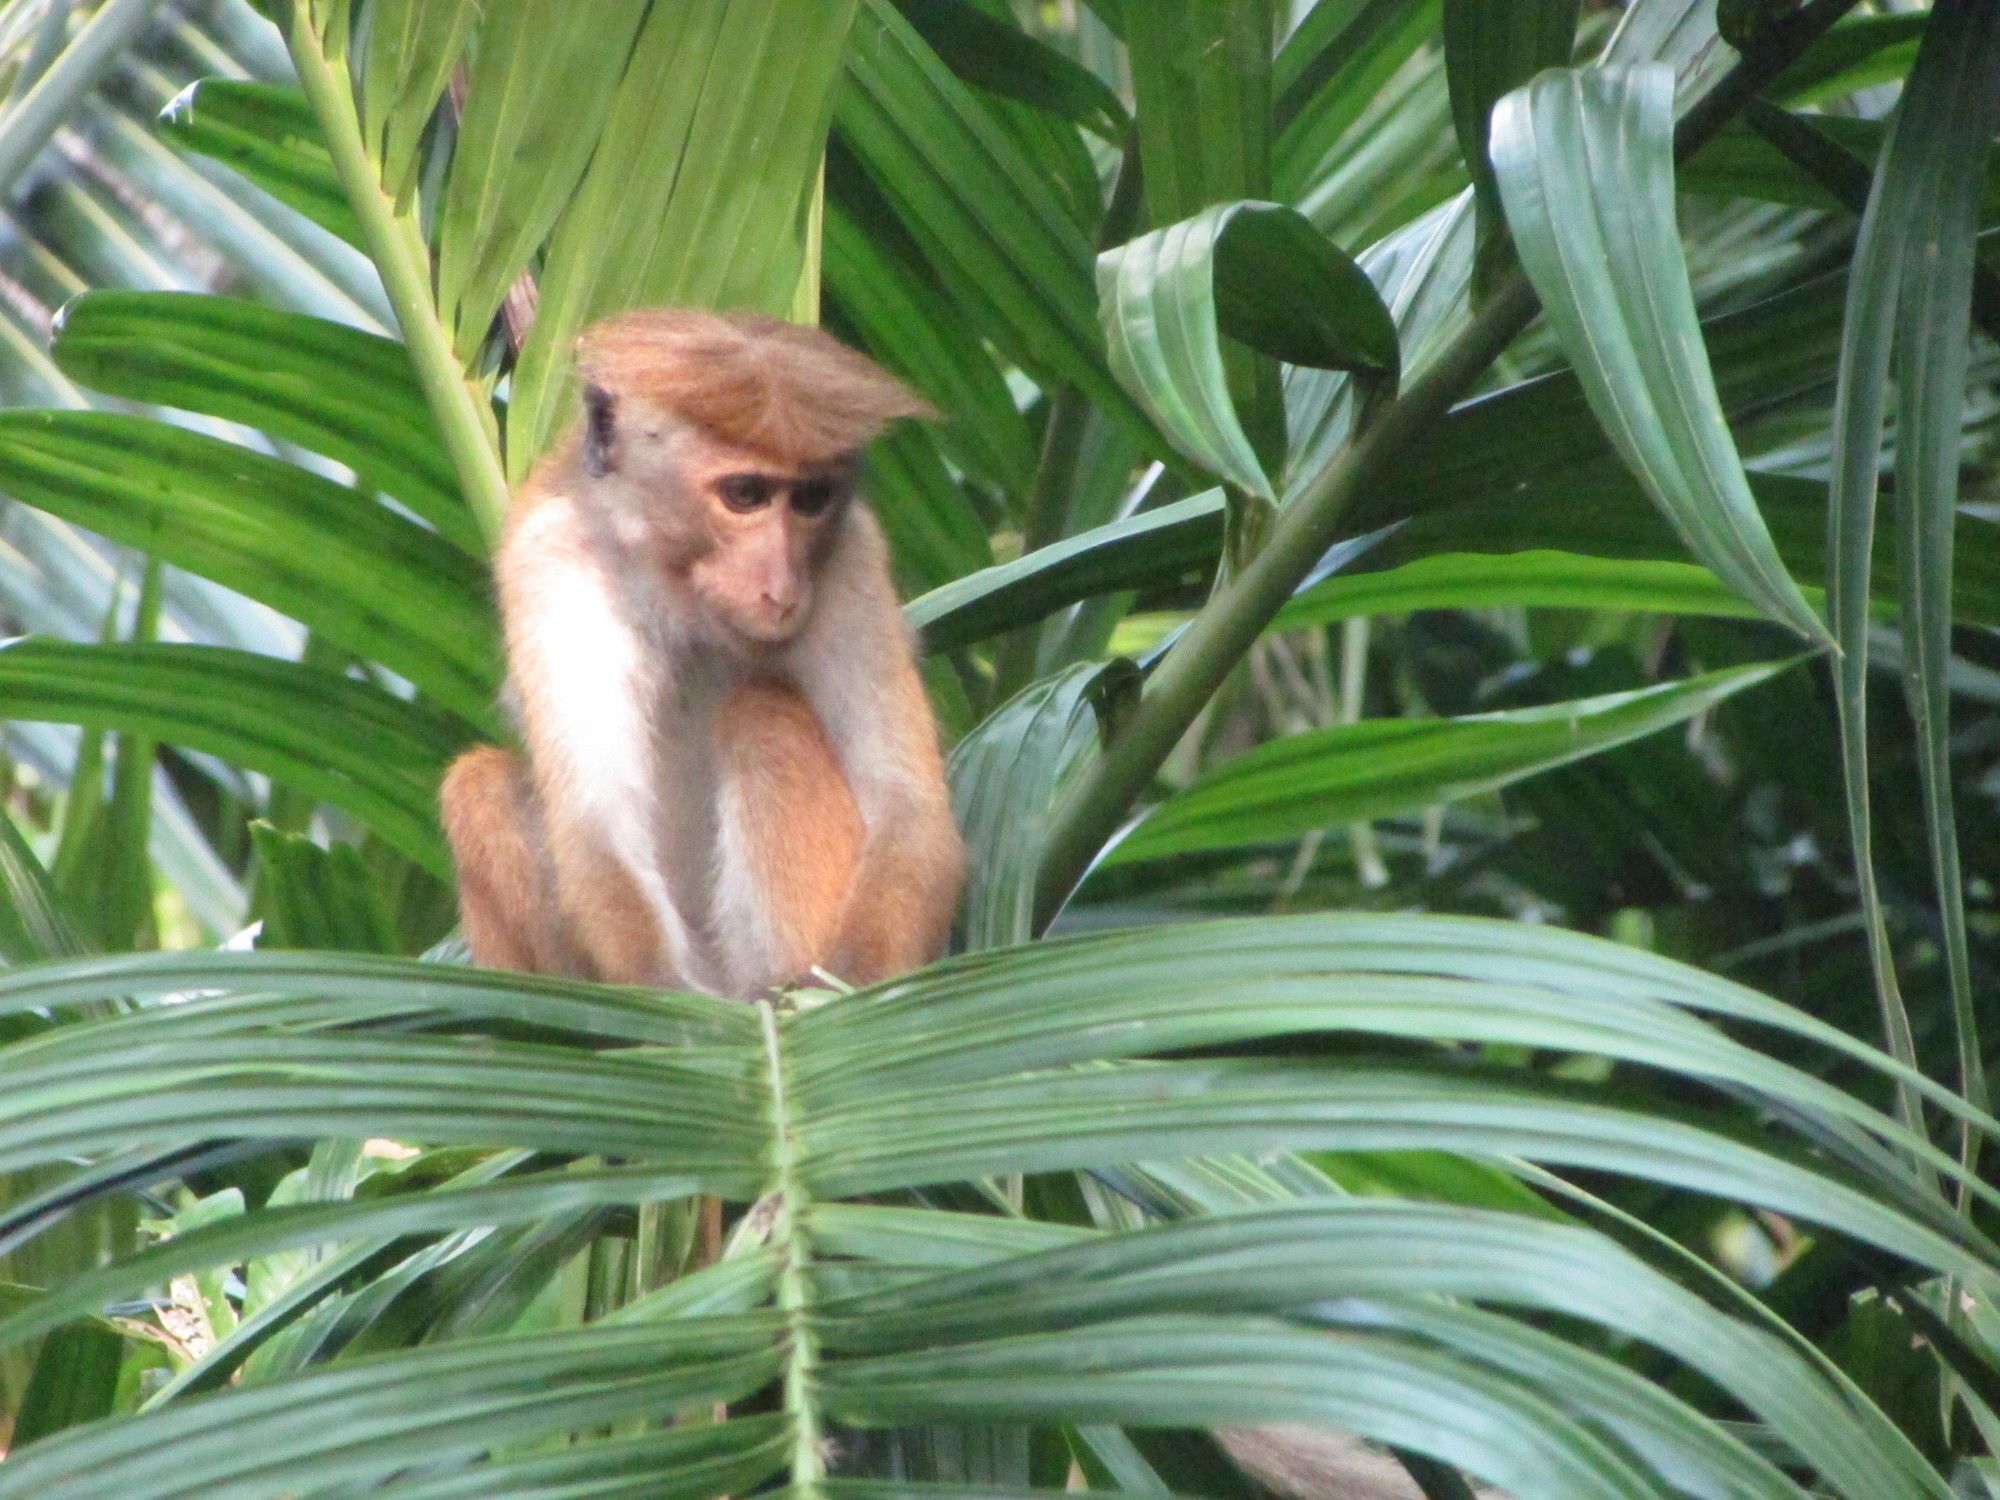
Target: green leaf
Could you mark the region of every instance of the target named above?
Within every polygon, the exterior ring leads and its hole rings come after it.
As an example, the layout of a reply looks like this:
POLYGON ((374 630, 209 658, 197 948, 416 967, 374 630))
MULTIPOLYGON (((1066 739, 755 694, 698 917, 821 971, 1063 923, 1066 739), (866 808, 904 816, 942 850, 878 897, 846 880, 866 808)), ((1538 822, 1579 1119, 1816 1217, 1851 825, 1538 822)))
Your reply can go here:
POLYGON ((204 752, 283 781, 351 815, 432 872, 445 877, 451 868, 437 831, 434 803, 437 778, 465 732, 450 721, 360 681, 286 662, 220 648, 172 645, 124 646, 85 645, 28 638, 0 646, 0 718, 65 723, 135 734, 204 752))
POLYGON ((1505 219, 1487 147, 1491 110, 1500 99, 1545 68, 1566 66, 1571 62, 1579 3, 1571 0, 1444 0, 1443 34, 1453 118, 1460 150, 1474 183, 1483 285, 1493 285, 1497 275, 1496 247, 1505 230, 1505 219))
POLYGON ((1026 496, 1032 487, 1036 458, 1033 440, 993 355, 975 339, 939 338, 936 330, 952 327, 961 314, 922 263, 922 258, 853 165, 832 167, 824 219, 824 269, 832 323, 847 330, 883 364, 922 392, 944 415, 938 444, 971 474, 1016 500, 1026 496), (851 205, 856 198, 876 204, 866 229, 851 205))
POLYGON ((1295 211, 1272 203, 1226 203, 1107 252, 1097 261, 1101 308, 1113 372, 1185 455, 1239 489, 1275 504, 1276 490, 1233 405, 1221 340, 1225 332, 1294 364, 1361 372, 1394 383, 1399 364, 1395 326, 1367 274, 1295 211))
POLYGON ((28 410, 0 413, 0 486, 16 498, 266 602, 359 654, 397 671, 475 725, 490 725, 499 654, 483 566, 435 534, 356 491, 270 457, 166 423, 122 415, 28 410))
MULTIPOLYGON (((862 0, 849 49, 848 74, 834 109, 838 138, 866 172, 881 198, 977 328, 1044 382, 1073 384, 1110 418, 1150 448, 1154 431, 1106 369, 1091 280, 1092 249, 1083 227, 1069 214, 1025 150, 1002 129, 991 110, 935 56, 888 0, 862 0)), ((865 230, 874 227, 864 206, 853 204, 865 230)))
POLYGON ((1127 10, 1125 33, 1146 199, 1152 222, 1164 225, 1188 218, 1222 200, 1267 199, 1272 196, 1272 40, 1275 18, 1274 0, 1158 0, 1127 10))
POLYGON ((1073 122, 1116 145, 1130 122, 1118 95, 1094 73, 1051 46, 965 0, 896 0, 897 8, 956 75, 970 83, 1073 122))
POLYGON ((224 1267, 300 1248, 526 1222, 588 1208, 680 1200, 699 1193, 698 1183, 676 1175, 636 1169, 565 1171, 512 1176, 496 1183, 403 1193, 381 1198, 271 1207, 245 1215, 239 1200, 234 1215, 195 1225, 177 1220, 173 1237, 117 1262, 73 1275, 60 1289, 0 1318, 0 1347, 10 1347, 186 1273, 224 1267))
POLYGON ((464 108, 440 209, 437 233, 436 286, 438 313, 465 360, 478 348, 512 283, 541 244, 574 192, 606 123, 646 8, 642 0, 599 0, 587 6, 500 5, 485 12, 471 53, 464 108))
POLYGON ((30 1383, 13 1418, 9 1444, 17 1450, 47 1438, 52 1434, 101 1419, 113 1410, 126 1342, 116 1331, 98 1323, 83 1323, 51 1334, 39 1349, 30 1383))
POLYGON ((870 445, 864 460, 864 492, 888 539, 897 581, 919 588, 937 588, 991 566, 992 554, 987 533, 929 433, 905 423, 870 445))
POLYGON ((1758 612, 1725 587, 1707 569, 1688 563, 1594 557, 1553 550, 1529 550, 1505 555, 1469 553, 1424 557, 1396 568, 1337 575, 1300 592, 1277 614, 1270 629, 1280 631, 1318 626, 1352 618, 1435 609, 1479 608, 1498 605, 1664 613, 1689 616, 1754 617, 1758 612))
POLYGON ((1674 214, 1672 182, 1673 80, 1664 67, 1549 72, 1503 99, 1493 114, 1491 154, 1519 253, 1606 434, 1696 556, 1762 611, 1817 644, 1832 640, 1776 554, 1724 420, 1701 337, 1674 214))
POLYGON ((263 923, 259 947, 387 953, 398 951, 397 932, 388 897, 354 845, 339 842, 324 848, 303 835, 284 832, 260 820, 249 827, 259 873, 258 901, 263 923))
MULTIPOLYGON (((186 1493, 270 1493, 333 1485, 375 1490, 403 1472, 574 1432, 665 1415, 680 1407, 744 1397, 772 1376, 778 1364, 767 1319, 752 1318, 537 1333, 529 1337, 470 1339, 393 1356, 351 1360, 337 1368, 111 1422, 81 1427, 12 1455, 0 1473, 0 1496, 61 1500, 94 1500, 108 1492, 140 1500, 186 1493), (164 1466, 157 1455, 170 1449, 176 1461, 164 1466)), ((640 1452, 586 1445, 573 1453, 524 1461, 526 1470, 591 1475, 593 1462, 673 1461, 681 1452, 755 1447, 765 1454, 760 1476, 778 1466, 769 1424, 752 1423, 749 1429, 698 1429, 640 1443, 640 1452)), ((469 1490, 446 1475, 396 1487, 431 1496, 493 1494, 487 1473, 469 1490)), ((652 1493, 688 1494, 668 1480, 652 1493)))
POLYGON ((1780 664, 1733 669, 1660 686, 1553 705, 1445 720, 1372 720, 1267 742, 1225 763, 1155 809, 1107 856, 1107 864, 1304 836, 1308 832, 1362 819, 1379 819, 1489 791, 1679 723, 1784 669, 1780 664))
POLYGON ((1066 605, 1116 590, 1176 579, 1211 568, 1221 546, 1223 505, 1220 491, 1210 491, 1097 528, 1037 550, 1011 562, 986 568, 928 592, 905 607, 905 620, 920 633, 925 651, 948 651, 1040 619, 1066 605))
POLYGON ((0 816, 0 956, 13 965, 44 959, 76 956, 85 951, 74 921, 63 909, 50 874, 28 845, 12 815, 0 816))
MULTIPOLYGON (((508 471, 518 479, 546 446, 569 398, 573 338, 592 319, 633 307, 659 304, 734 307, 810 316, 813 303, 798 304, 814 232, 811 224, 835 83, 839 80, 854 0, 798 7, 775 0, 695 0, 651 9, 633 45, 630 65, 594 83, 608 106, 589 166, 554 232, 540 276, 536 319, 515 370, 507 424, 508 471)), ((511 23, 523 34, 521 65, 535 78, 549 71, 542 32, 552 24, 537 7, 512 8, 537 20, 511 23)), ((601 8, 564 8, 562 25, 582 33, 606 30, 601 8)), ((512 180, 523 194, 536 186, 533 169, 512 180)), ((531 110, 520 117, 526 129, 545 117, 531 110)), ((616 23, 627 31, 628 4, 619 6, 616 23)), ((468 166, 468 182, 495 191, 468 166)), ((564 137, 581 128, 565 118, 564 137)))
POLYGON ((1398 70, 1440 33, 1440 0, 1321 0, 1307 11, 1280 50, 1274 62, 1275 116, 1280 131, 1274 149, 1274 189, 1280 200, 1299 203, 1335 164, 1350 156, 1348 134, 1398 70))
POLYGON ((51 349, 60 369, 83 384, 116 396, 231 420, 299 444, 354 469, 364 486, 379 486, 471 555, 484 556, 480 534, 432 426, 402 344, 349 327, 236 299, 175 293, 90 292, 64 307, 51 349))
POLYGON ((1876 889, 1869 804, 1866 697, 1868 604, 1882 431, 1892 359, 1897 376, 1899 553, 1906 683, 1915 724, 1934 878, 1943 919, 1961 1075, 1969 1097, 1982 1098, 1984 1085, 1969 967, 1948 751, 1953 549, 1979 191, 1991 138, 2000 122, 2000 11, 1949 0, 1937 6, 1879 163, 1851 273, 1835 413, 1828 584, 1833 631, 1843 653, 1837 672, 1849 824, 1881 1004, 1891 1046, 1901 1058, 1915 1056, 1876 889))
POLYGON ((475 0, 374 0, 367 12, 367 47, 361 78, 361 126, 364 145, 379 164, 383 187, 400 205, 406 203, 416 184, 422 136, 460 58, 479 8, 475 0))
POLYGON ((1080 665, 1031 686, 994 712, 955 748, 948 767, 956 819, 968 845, 968 883, 960 904, 960 946, 971 951, 1022 942, 1032 936, 1034 892, 1050 815, 1077 763, 1092 752, 1113 718, 1120 695, 1136 695, 1139 675, 1131 663, 1116 659, 1104 664, 1080 665))
POLYGON ((356 248, 365 249, 360 227, 345 197, 309 105, 295 87, 210 78, 188 88, 169 104, 159 119, 161 133, 180 146, 226 164, 266 192, 356 248))

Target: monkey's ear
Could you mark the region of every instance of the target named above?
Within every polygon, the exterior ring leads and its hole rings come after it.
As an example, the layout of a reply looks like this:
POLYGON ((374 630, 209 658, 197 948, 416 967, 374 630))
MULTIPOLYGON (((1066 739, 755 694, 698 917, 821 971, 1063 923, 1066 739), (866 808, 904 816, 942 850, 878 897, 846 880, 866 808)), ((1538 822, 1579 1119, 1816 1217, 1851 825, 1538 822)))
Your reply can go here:
POLYGON ((615 434, 614 403, 611 394, 601 386, 591 383, 584 387, 585 424, 582 455, 585 468, 591 476, 602 478, 613 469, 613 442, 615 434))

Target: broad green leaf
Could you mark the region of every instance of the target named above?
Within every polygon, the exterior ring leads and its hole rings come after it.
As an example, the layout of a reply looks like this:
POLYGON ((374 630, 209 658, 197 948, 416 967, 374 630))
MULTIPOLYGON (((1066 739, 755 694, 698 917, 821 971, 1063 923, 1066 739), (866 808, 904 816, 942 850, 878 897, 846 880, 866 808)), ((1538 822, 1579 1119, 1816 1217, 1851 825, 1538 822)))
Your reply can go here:
POLYGON ((1574 761, 1691 718, 1736 693, 1769 679, 1781 664, 1719 671, 1682 682, 1566 703, 1450 719, 1372 720, 1270 741, 1230 760, 1157 806, 1106 858, 1115 863, 1298 837, 1340 823, 1394 816, 1493 790, 1529 775, 1574 761))
POLYGON ((1503 99, 1492 117, 1492 157, 1518 251, 1608 437, 1699 560, 1763 611, 1815 643, 1830 641, 1824 624, 1803 598, 1773 547, 1726 425, 1702 342, 1675 217, 1672 184, 1672 77, 1664 67, 1552 71, 1503 99))
MULTIPOLYGON (((595 318, 638 306, 664 304, 753 308, 775 314, 792 313, 809 255, 819 170, 854 0, 799 7, 776 0, 700 0, 652 8, 632 45, 631 64, 595 83, 608 109, 587 168, 554 233, 540 275, 536 320, 516 368, 507 423, 508 470, 517 480, 546 446, 569 398, 573 338, 595 318)), ((537 76, 549 68, 540 34, 553 23, 540 16, 523 30, 521 65, 537 76)), ((565 10, 565 28, 605 31, 605 11, 587 7, 565 10)), ((633 7, 620 4, 615 17, 629 35, 633 7)), ((520 117, 524 129, 543 117, 529 108, 520 117)), ((533 188, 532 174, 519 178, 519 191, 533 188)), ((494 192, 474 171, 467 182, 494 192)), ((566 119, 564 135, 581 128, 566 119)))
POLYGON ((1085 532, 933 589, 905 607, 905 618, 920 634, 926 652, 947 651, 1035 621, 1068 604, 1112 591, 1167 581, 1210 569, 1220 549, 1222 533, 1222 496, 1213 490, 1085 532))
POLYGON ((1834 421, 1828 569, 1829 613, 1843 653, 1837 671, 1849 827, 1889 1044, 1900 1058, 1914 1058, 1914 1044, 1883 922, 1874 869, 1867 745, 1867 610, 1883 425, 1892 360, 1897 377, 1899 556, 1906 684, 1919 745, 1918 760, 1952 990, 1961 1075, 1969 1097, 1983 1100, 1984 1086, 1970 976, 1948 752, 1953 551, 1979 188, 1991 138, 2000 122, 2000 11, 1950 0, 1937 6, 1881 157, 1865 214, 1850 282, 1834 421))
POLYGON ((463 551, 363 494, 284 462, 162 422, 121 415, 30 410, 0 413, 0 484, 14 497, 268 603, 366 658, 374 659, 418 684, 472 724, 490 724, 499 657, 483 568, 463 551))
POLYGON ((169 104, 161 117, 160 130, 172 142, 224 163, 269 194, 356 248, 363 248, 361 230, 343 193, 309 105, 295 87, 210 78, 186 90, 169 104))
POLYGON ((597 0, 582 6, 500 5, 485 11, 470 56, 464 109, 438 216, 436 275, 438 313, 468 363, 481 342, 505 295, 567 204, 603 131, 645 10, 644 0, 597 0))
POLYGON ((466 732, 451 721, 360 681, 282 661, 214 647, 84 645, 27 638, 0 647, 0 717, 133 733, 207 753, 294 786, 355 818, 440 877, 451 869, 436 827, 434 803, 437 777, 466 732))
POLYGON ((1394 383, 1398 368, 1396 328, 1367 274, 1292 209, 1248 202, 1221 205, 1105 253, 1098 262, 1101 309, 1113 371, 1184 454, 1239 489, 1275 504, 1277 492, 1233 405, 1221 340, 1225 332, 1296 365, 1356 371, 1394 383))
POLYGON ((465 506, 401 344, 336 323, 278 311, 250 301, 181 294, 92 292, 66 306, 51 349, 60 368, 81 383, 109 394, 235 421, 304 446, 354 469, 364 486, 379 486, 470 554, 484 556, 477 524, 465 506))
POLYGON ((1104 664, 1081 665, 1034 684, 995 711, 954 749, 948 768, 956 819, 968 845, 968 884, 960 903, 960 946, 973 951, 1026 941, 1032 934, 1034 894, 1050 815, 1078 762, 1092 753, 1124 696, 1137 694, 1137 671, 1126 661, 1116 659, 1104 664))
POLYGON ((461 56, 479 8, 475 0, 374 0, 367 13, 366 53, 361 75, 361 123, 364 145, 377 162, 385 191, 400 203, 406 203, 415 186, 422 135, 461 56))

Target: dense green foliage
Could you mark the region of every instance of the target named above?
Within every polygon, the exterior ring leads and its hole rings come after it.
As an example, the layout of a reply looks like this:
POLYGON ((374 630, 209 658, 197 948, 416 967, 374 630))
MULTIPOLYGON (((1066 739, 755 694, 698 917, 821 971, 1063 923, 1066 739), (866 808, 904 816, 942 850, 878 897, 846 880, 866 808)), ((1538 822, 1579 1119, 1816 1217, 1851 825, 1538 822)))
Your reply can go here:
POLYGON ((1289 1421, 1345 1430, 1406 1456, 1409 1495, 1782 1497, 2000 1496, 2000 1205, 1986 1083, 2000 953, 2000 517, 1993 485, 2000 340, 2000 6, 1834 0, 1018 0, 15 0, 0 6, 0 496, 0 1237, 1 1497, 992 1495, 1076 1489, 1254 1495, 1209 1432, 1289 1421), (460 747, 507 734, 485 561, 509 488, 567 420, 573 335, 607 311, 659 303, 747 306, 822 321, 919 388, 942 415, 880 444, 868 471, 945 731, 972 867, 954 957, 890 985, 743 1004, 475 972, 460 963, 435 787, 460 747))

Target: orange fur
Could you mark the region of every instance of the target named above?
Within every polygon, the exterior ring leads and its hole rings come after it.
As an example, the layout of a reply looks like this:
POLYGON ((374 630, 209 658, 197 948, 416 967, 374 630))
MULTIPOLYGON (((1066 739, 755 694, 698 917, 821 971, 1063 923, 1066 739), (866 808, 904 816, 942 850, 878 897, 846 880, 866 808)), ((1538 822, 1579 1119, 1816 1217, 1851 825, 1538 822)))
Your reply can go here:
POLYGON ((744 852, 768 902, 774 947, 772 969, 786 977, 798 976, 831 956, 843 910, 854 880, 864 832, 860 814, 820 722, 795 690, 761 681, 739 688, 717 713, 714 732, 725 779, 740 810, 738 832, 744 852))
POLYGON ((578 340, 579 370, 585 380, 615 392, 639 396, 727 445, 758 452, 783 469, 802 469, 856 453, 892 419, 935 415, 926 403, 868 359, 817 328, 753 314, 674 308, 629 312, 597 324, 578 340))
POLYGON ((448 769, 440 793, 443 823, 458 860, 464 935, 476 961, 488 967, 526 972, 577 973, 581 970, 560 924, 551 920, 553 909, 542 859, 534 792, 525 766, 516 755, 484 745, 459 756, 448 769))
POLYGON ((891 583, 881 530, 865 506, 845 498, 806 507, 799 488, 852 475, 860 449, 888 420, 928 410, 893 378, 818 330, 742 315, 666 310, 622 315, 585 333, 579 351, 595 414, 536 467, 509 512, 495 573, 527 762, 480 750, 454 767, 445 792, 446 825, 460 869, 465 931, 477 962, 748 996, 819 966, 858 983, 888 977, 943 950, 964 864, 932 717, 891 583), (746 505, 728 489, 748 474, 765 486, 766 500, 746 505))

